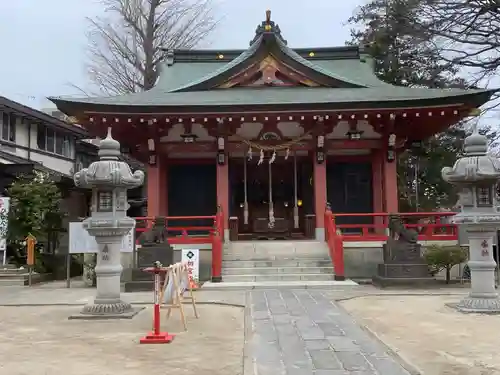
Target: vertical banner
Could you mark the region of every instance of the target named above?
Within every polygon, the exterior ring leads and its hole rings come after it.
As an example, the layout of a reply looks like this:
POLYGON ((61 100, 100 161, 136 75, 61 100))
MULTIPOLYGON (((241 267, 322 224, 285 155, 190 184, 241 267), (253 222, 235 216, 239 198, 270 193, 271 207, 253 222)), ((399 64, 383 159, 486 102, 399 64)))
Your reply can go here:
POLYGON ((189 278, 190 286, 193 290, 199 288, 199 249, 182 249, 182 256, 181 261, 187 264, 189 278))
POLYGON ((0 197, 0 256, 2 256, 2 265, 6 264, 7 240, 8 220, 8 216, 10 204, 10 198, 4 197, 0 197))

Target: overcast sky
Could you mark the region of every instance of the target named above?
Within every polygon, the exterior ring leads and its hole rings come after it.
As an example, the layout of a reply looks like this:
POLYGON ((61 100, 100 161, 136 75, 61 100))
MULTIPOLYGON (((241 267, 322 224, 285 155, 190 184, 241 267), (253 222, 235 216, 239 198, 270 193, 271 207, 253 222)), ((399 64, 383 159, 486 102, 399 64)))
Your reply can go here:
MULTIPOLYGON (((86 43, 85 32, 88 26, 86 18, 102 14, 103 9, 98 0, 0 0, 0 94, 14 100, 36 108, 42 108, 50 105, 46 96, 74 95, 81 94, 69 84, 73 83, 80 87, 88 87, 88 80, 84 73, 85 49, 86 43)), ((357 5, 364 3, 364 0, 316 0, 302 1, 280 0, 216 0, 218 13, 222 19, 218 30, 211 36, 209 44, 203 46, 210 48, 247 48, 249 41, 253 38, 256 26, 265 19, 265 9, 272 9, 272 19, 279 24, 284 37, 292 47, 314 47, 343 45, 349 37, 349 28, 345 23, 357 5)))

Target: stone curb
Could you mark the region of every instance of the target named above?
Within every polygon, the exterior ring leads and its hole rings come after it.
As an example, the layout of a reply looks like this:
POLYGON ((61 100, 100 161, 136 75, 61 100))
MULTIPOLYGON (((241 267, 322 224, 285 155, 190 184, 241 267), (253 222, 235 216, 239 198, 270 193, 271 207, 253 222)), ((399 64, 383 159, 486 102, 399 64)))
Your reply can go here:
MULTIPOLYGON (((55 306, 53 307, 59 306, 63 307, 65 306, 69 307, 76 306, 84 306, 84 303, 49 303, 41 304, 43 303, 38 304, 34 303, 28 303, 24 304, 0 304, 0 307, 48 307, 55 306)), ((245 306, 240 304, 212 301, 197 301, 196 304, 199 305, 215 305, 231 307, 245 308, 245 306)), ((152 302, 130 302, 131 305, 152 305, 152 302)), ((186 305, 191 305, 191 302, 181 302, 186 305)))
MULTIPOLYGON (((339 303, 335 304, 348 315, 352 318, 355 323, 371 337, 382 345, 387 351, 390 356, 399 364, 411 375, 425 375, 423 371, 421 370, 403 355, 393 346, 383 341, 378 334, 365 325, 360 323, 339 303)), ((343 299, 346 300, 353 299, 358 297, 354 297, 343 299)), ((340 300, 335 302, 341 302, 340 300)))
POLYGON ((391 345, 382 340, 378 334, 377 334, 366 325, 360 324, 360 327, 369 335, 376 340, 387 349, 388 353, 407 371, 412 375, 425 375, 425 373, 407 358, 401 352, 391 345))
POLYGON ((257 375, 254 368, 255 364, 252 358, 250 344, 253 331, 251 315, 251 309, 252 303, 251 298, 251 293, 247 292, 245 296, 245 301, 244 324, 244 341, 243 350, 242 373, 244 375, 257 375))
POLYGON ((346 297, 341 297, 337 298, 333 297, 334 301, 341 302, 359 298, 372 297, 381 297, 414 296, 462 296, 464 293, 458 293, 454 292, 450 293, 438 293, 412 292, 407 293, 372 293, 346 297))

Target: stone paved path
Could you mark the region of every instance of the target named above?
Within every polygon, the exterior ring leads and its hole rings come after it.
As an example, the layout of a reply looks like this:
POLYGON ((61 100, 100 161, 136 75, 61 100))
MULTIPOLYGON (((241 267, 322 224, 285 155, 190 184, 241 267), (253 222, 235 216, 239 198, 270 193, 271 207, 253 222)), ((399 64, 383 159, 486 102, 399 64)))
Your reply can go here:
POLYGON ((247 294, 247 324, 252 326, 247 328, 245 355, 245 375, 408 375, 409 373, 387 353, 387 349, 357 325, 345 311, 325 296, 321 291, 309 290, 256 290, 247 294))

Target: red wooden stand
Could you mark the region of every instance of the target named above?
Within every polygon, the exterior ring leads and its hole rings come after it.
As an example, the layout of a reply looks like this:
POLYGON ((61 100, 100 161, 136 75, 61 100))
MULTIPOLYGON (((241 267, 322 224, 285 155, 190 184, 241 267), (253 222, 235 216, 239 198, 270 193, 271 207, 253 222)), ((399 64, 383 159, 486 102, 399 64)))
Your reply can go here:
POLYGON ((153 331, 148 334, 144 337, 140 339, 140 344, 160 344, 171 343, 174 338, 174 335, 171 335, 167 332, 160 332, 160 296, 160 282, 161 276, 166 276, 167 269, 155 267, 150 267, 143 270, 143 271, 148 272, 154 274, 154 304, 153 327, 153 331))

